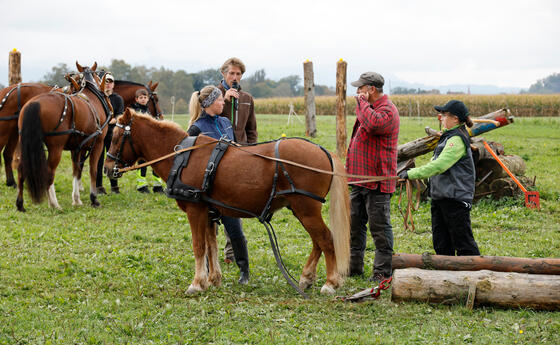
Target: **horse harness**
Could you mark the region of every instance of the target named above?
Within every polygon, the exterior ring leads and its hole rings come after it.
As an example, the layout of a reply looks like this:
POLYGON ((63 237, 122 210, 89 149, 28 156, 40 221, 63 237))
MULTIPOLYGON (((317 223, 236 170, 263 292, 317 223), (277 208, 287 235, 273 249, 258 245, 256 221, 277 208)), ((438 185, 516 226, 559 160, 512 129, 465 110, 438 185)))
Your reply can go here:
POLYGON ((86 153, 83 158, 78 162, 81 166, 89 156, 94 145, 96 137, 102 134, 103 130, 111 119, 113 114, 109 105, 101 91, 96 88, 91 82, 87 81, 85 87, 87 88, 98 98, 102 105, 106 116, 106 120, 101 126, 99 116, 87 97, 80 92, 70 95, 64 93, 58 92, 57 93, 63 96, 65 101, 63 110, 57 126, 50 132, 45 133, 45 136, 71 135, 75 134, 86 138, 80 142, 77 149, 73 150, 72 156, 75 161, 78 161, 78 155, 87 142, 91 140, 91 145, 86 149, 86 153), (75 107, 74 102, 71 98, 75 96, 80 97, 85 101, 94 117, 96 124, 96 131, 91 134, 86 133, 77 129, 75 123, 75 107), (58 127, 63 123, 66 117, 69 103, 71 107, 73 116, 69 129, 64 131, 57 131, 58 127))
MULTIPOLYGON (((185 138, 175 147, 175 151, 182 151, 175 155, 174 161, 167 180, 166 195, 173 199, 197 203, 202 202, 207 204, 209 208, 209 217, 212 222, 220 223, 221 215, 216 206, 222 207, 246 214, 259 220, 266 228, 277 265, 288 283, 300 294, 308 300, 309 296, 299 288, 295 278, 287 271, 280 254, 277 239, 273 228, 270 223, 273 213, 270 212, 272 201, 278 196, 289 194, 300 194, 324 203, 325 199, 313 193, 297 188, 282 162, 275 160, 276 164, 271 193, 260 215, 254 213, 250 211, 235 207, 214 199, 207 195, 211 192, 216 170, 223 156, 229 147, 235 145, 231 140, 220 138, 209 157, 206 167, 201 188, 197 188, 183 183, 180 179, 182 171, 188 164, 191 152, 188 148, 194 148, 197 136, 190 136, 185 138), (280 170, 290 185, 290 189, 276 191, 280 170)), ((128 141, 135 156, 139 156, 135 152, 131 134, 131 123, 124 125, 117 122, 116 126, 124 130, 119 150, 115 156, 107 152, 107 156, 116 162, 113 171, 113 177, 118 177, 123 174, 119 172, 118 163, 126 167, 130 166, 120 159, 124 145, 128 141)), ((275 158, 279 160, 279 146, 281 141, 286 138, 275 140, 275 158)), ((329 159, 332 169, 334 166, 331 155, 326 149, 318 145, 325 153, 329 159)), ((299 138, 308 141, 307 139, 299 138)))
MULTIPOLYGON (((217 143, 209 157, 206 167, 201 188, 197 188, 183 183, 180 179, 182 170, 187 166, 190 156, 191 151, 184 151, 176 155, 167 180, 167 196, 174 199, 192 202, 205 202, 210 206, 215 205, 241 212, 256 218, 263 222, 270 221, 272 215, 270 208, 273 200, 278 196, 289 194, 301 194, 324 203, 325 199, 308 191, 297 188, 282 162, 276 161, 276 164, 271 193, 260 215, 254 214, 253 212, 225 204, 208 196, 212 189, 214 179, 217 168, 224 154, 230 146, 234 145, 229 139, 221 138, 217 143), (289 189, 277 191, 277 187, 280 170, 290 185, 289 189)), ((196 136, 189 136, 182 140, 180 144, 175 147, 176 151, 188 148, 193 146, 197 138, 196 136)), ((280 143, 284 138, 275 140, 275 158, 279 158, 279 147, 280 143)), ((215 221, 221 217, 217 209, 213 208, 212 212, 216 217, 211 219, 215 221)), ((332 158, 326 149, 319 146, 328 156, 332 166, 332 158)))
POLYGON ((2 100, 0 103, 0 111, 11 94, 11 93, 17 90, 17 108, 16 112, 12 115, 3 117, 0 117, 0 121, 7 121, 17 119, 22 108, 21 97, 21 87, 26 87, 32 85, 23 85, 20 83, 18 83, 17 86, 11 89, 2 100))

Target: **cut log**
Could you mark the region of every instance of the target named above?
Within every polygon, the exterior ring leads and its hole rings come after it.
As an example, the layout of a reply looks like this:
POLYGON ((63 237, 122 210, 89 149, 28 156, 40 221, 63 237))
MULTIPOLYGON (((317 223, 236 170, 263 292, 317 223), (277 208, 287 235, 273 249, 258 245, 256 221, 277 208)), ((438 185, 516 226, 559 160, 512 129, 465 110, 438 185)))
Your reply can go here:
MULTIPOLYGON (((490 157, 491 158, 487 158, 479 159, 476 163, 476 172, 477 176, 481 176, 490 171, 492 171, 492 179, 502 178, 505 177, 510 177, 507 173, 494 158, 490 157)), ((499 158, 513 174, 517 176, 521 176, 525 174, 526 170, 526 164, 523 159, 519 156, 515 155, 500 155, 499 158)))
POLYGON ((560 275, 560 259, 550 258, 538 258, 536 259, 526 258, 491 256, 455 256, 435 255, 427 253, 421 254, 409 254, 399 253, 392 256, 392 266, 394 269, 409 268, 416 268, 442 270, 473 271, 486 269, 494 271, 539 274, 560 275))
POLYGON ((542 310, 560 310, 560 276, 535 274, 495 272, 487 270, 477 271, 434 271, 415 268, 394 270, 392 285, 392 300, 396 302, 401 301, 417 301, 446 304, 463 304, 467 303, 470 288, 474 306, 486 305, 510 308, 524 307, 542 310))

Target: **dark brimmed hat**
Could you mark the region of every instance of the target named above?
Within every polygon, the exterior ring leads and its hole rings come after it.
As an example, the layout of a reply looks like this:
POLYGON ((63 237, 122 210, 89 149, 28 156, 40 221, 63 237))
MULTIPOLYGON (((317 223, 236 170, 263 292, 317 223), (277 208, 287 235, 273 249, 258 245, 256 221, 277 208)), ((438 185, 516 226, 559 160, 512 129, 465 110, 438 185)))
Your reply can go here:
POLYGON ((366 72, 362 74, 361 74, 359 79, 358 80, 351 83, 352 86, 357 87, 361 87, 365 85, 375 86, 375 87, 379 88, 383 87, 384 83, 384 78, 379 74, 375 72, 366 72))
POLYGON ((460 122, 464 122, 466 121, 469 114, 468 108, 466 107, 464 103, 458 100, 451 100, 448 102, 443 106, 434 106, 434 109, 439 112, 448 112, 458 117, 460 122))

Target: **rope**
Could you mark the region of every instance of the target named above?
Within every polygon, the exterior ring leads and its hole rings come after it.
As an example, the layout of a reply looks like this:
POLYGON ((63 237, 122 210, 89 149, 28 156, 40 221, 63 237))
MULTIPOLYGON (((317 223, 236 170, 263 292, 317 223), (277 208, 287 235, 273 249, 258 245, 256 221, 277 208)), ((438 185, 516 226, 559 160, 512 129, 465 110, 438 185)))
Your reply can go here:
POLYGON ((414 180, 417 189, 416 196, 416 204, 414 205, 412 186, 413 181, 407 179, 405 183, 401 184, 400 192, 397 204, 399 211, 403 217, 403 225, 405 230, 410 230, 414 233, 415 227, 413 216, 413 211, 418 211, 421 197, 420 184, 418 180, 414 180), (406 208, 406 213, 401 206, 402 197, 404 193, 403 194, 403 189, 405 189, 407 197, 408 202, 406 208))

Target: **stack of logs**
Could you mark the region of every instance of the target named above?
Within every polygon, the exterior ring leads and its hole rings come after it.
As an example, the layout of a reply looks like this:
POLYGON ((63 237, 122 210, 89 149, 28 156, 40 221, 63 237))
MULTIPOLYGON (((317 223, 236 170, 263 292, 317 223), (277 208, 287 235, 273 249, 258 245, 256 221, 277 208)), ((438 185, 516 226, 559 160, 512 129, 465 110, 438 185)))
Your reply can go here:
POLYGON ((420 301, 440 304, 461 304, 465 303, 468 308, 475 306, 487 305, 508 308, 515 308, 522 307, 540 310, 560 310, 560 259, 537 259, 506 257, 478 256, 451 256, 433 255, 426 253, 421 255, 413 254, 394 254, 392 264, 394 269, 392 285, 392 300, 396 302, 401 301, 420 301))
MULTIPOLYGON (((523 193, 511 178, 485 148, 483 143, 484 139, 475 137, 481 134, 512 123, 513 119, 509 109, 505 108, 474 119, 475 125, 468 130, 471 137, 471 145, 476 171, 476 178, 475 201, 488 195, 496 199, 508 196, 515 196, 523 193)), ((433 151, 441 134, 433 129, 426 127, 427 136, 398 146, 398 171, 411 168, 415 166, 414 158, 433 151)), ((526 168, 525 161, 518 155, 505 155, 503 144, 495 142, 487 142, 508 168, 528 190, 535 185, 535 180, 524 176, 526 168)))

